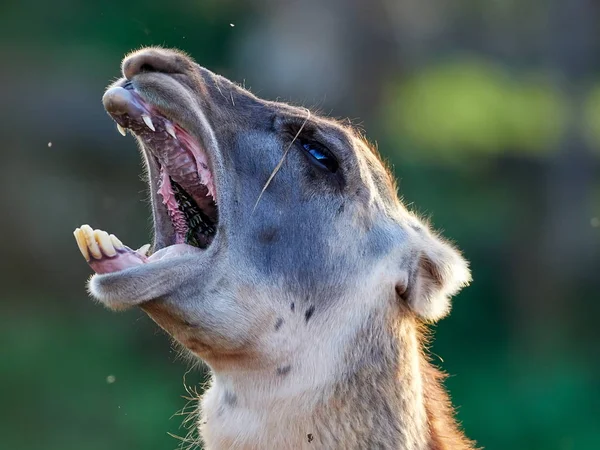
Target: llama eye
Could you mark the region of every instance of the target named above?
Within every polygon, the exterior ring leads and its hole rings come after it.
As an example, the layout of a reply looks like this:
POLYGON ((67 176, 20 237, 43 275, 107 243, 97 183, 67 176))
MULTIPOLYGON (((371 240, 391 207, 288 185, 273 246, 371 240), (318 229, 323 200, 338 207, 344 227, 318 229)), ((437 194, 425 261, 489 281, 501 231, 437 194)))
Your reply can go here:
POLYGON ((301 143, 302 147, 307 154, 311 157, 311 161, 319 167, 327 170, 334 174, 338 170, 339 164, 337 160, 333 154, 327 149, 323 146, 315 142, 302 141, 301 143))

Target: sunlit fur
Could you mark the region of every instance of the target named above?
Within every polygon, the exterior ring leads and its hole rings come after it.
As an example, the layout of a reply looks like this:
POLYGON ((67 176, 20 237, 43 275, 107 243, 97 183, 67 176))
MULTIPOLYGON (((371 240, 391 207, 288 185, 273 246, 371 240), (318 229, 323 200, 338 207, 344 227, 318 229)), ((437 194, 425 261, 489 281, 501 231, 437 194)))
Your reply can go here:
MULTIPOLYGON (((140 305, 157 323, 211 369, 212 380, 201 400, 200 433, 206 449, 405 449, 467 449, 473 447, 458 429, 440 375, 424 355, 423 326, 448 314, 451 296, 471 280, 467 264, 458 252, 401 204, 392 177, 378 156, 353 129, 330 119, 307 115, 305 109, 259 99, 247 91, 201 67, 181 52, 152 48, 133 53, 125 59, 122 70, 142 96, 191 133, 209 152, 219 200, 219 224, 214 243, 200 255, 143 265, 91 279, 90 291, 98 300, 114 310, 140 305), (260 192, 305 120, 299 139, 317 140, 339 159, 339 173, 331 174, 315 166, 297 143, 292 147, 254 210, 260 192)), ((149 162, 149 177, 158 247, 172 231, 155 191, 156 168, 149 162)))

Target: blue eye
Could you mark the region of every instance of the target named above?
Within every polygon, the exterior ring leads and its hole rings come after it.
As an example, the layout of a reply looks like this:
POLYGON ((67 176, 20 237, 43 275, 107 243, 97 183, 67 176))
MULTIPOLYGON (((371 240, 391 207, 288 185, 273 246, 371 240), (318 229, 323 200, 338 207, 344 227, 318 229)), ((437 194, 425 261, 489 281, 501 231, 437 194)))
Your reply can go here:
POLYGON ((305 141, 300 143, 303 148, 312 158, 315 164, 322 168, 334 173, 336 172, 339 166, 338 162, 331 152, 323 146, 315 142, 307 142, 305 141))

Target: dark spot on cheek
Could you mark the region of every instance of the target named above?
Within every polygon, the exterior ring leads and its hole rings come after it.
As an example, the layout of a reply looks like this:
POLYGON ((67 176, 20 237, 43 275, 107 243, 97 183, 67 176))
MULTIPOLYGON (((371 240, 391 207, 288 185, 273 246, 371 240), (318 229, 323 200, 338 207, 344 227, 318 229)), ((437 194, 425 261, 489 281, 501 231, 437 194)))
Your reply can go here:
POLYGON ((307 435, 307 439, 308 443, 311 443, 312 442, 314 438, 312 434, 310 433, 308 434, 307 435))
POLYGON ((291 370, 291 365, 285 365, 287 366, 278 367, 277 370, 277 374, 280 376, 284 376, 288 374, 291 370))
POLYGON ((311 305, 305 312, 305 320, 307 324, 313 314, 315 309, 314 305, 311 305))
POLYGON ((237 402, 237 396, 233 392, 229 391, 225 391, 222 401, 217 410, 217 417, 221 417, 225 412, 227 408, 232 408, 236 406, 237 402))
POLYGON ((293 301, 291 304, 291 311, 294 312, 295 310, 295 304, 293 301))
POLYGON ((277 240, 279 236, 278 230, 275 228, 268 228, 259 233, 258 238, 259 242, 263 244, 268 244, 273 242, 277 240))
POLYGON ((280 328, 284 322, 283 318, 278 318, 275 324, 275 329, 276 331, 280 329, 280 328))
POLYGON ((340 215, 344 212, 345 206, 345 205, 343 202, 339 207, 336 213, 336 215, 340 215))
POLYGON ((227 406, 234 407, 236 406, 237 402, 237 397, 234 393, 230 391, 226 391, 224 395, 224 402, 227 406))

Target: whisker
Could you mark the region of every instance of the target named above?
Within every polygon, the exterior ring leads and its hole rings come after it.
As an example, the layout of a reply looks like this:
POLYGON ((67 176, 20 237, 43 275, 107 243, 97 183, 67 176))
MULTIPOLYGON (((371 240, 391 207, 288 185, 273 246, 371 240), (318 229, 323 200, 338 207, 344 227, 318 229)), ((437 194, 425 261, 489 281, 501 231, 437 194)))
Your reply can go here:
POLYGON ((280 160, 270 175, 262 189, 253 208, 252 212, 253 214, 258 204, 267 188, 275 176, 282 166, 288 153, 295 141, 298 137, 311 116, 310 110, 306 109, 307 113, 307 116, 304 121, 295 135, 293 139, 284 152, 280 160))

